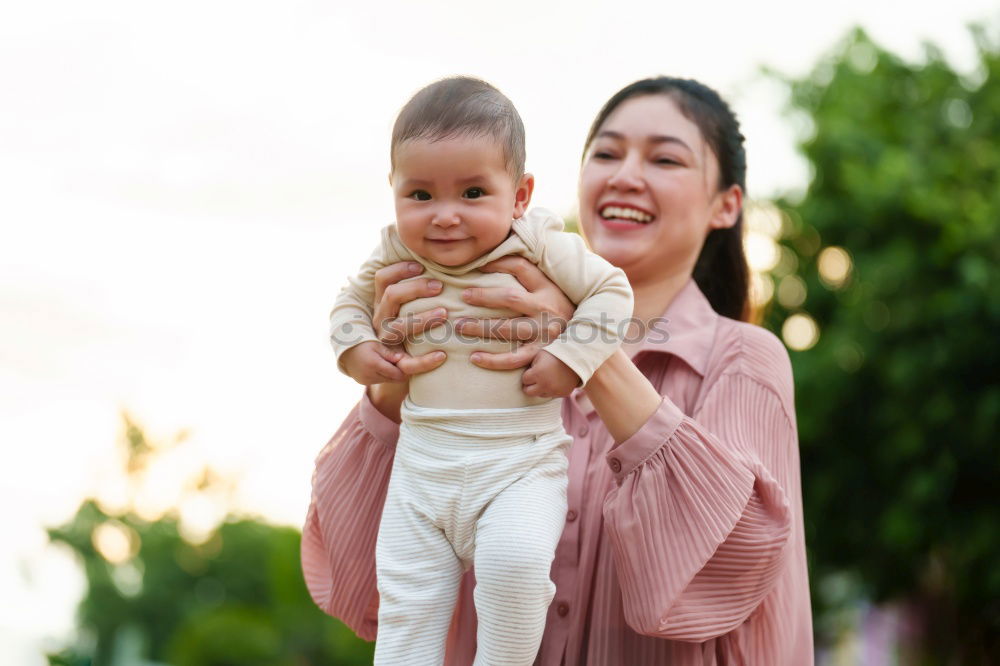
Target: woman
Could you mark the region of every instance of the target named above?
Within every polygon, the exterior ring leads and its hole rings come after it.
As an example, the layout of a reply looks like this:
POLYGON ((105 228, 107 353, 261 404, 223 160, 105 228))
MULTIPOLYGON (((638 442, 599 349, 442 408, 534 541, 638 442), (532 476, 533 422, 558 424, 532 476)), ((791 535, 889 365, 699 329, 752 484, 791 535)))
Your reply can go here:
MULTIPOLYGON (((792 380, 787 352, 773 334, 742 321, 747 311, 747 271, 741 240, 745 156, 736 118, 715 92, 693 81, 660 78, 635 82, 612 97, 598 115, 586 140, 579 190, 581 228, 592 249, 627 273, 635 295, 635 317, 650 324, 650 334, 614 354, 585 386, 563 402, 564 427, 575 438, 571 449, 567 521, 551 572, 556 588, 537 662, 544 665, 761 664, 812 664, 812 643, 792 380)), ((374 638, 378 599, 374 572, 374 545, 396 438, 399 406, 406 392, 406 376, 436 367, 440 360, 410 357, 400 363, 400 381, 373 386, 318 458, 313 499, 303 536, 303 569, 316 603, 367 639, 374 638)), ((466 298, 470 303, 507 308, 536 319, 566 318, 574 308, 535 266, 509 256, 492 267, 515 275, 525 290, 474 290, 466 298)), ((447 664, 471 664, 475 656, 474 571, 464 579, 450 635, 447 664)), ((399 281, 412 276, 401 263, 380 274, 375 320, 393 319, 401 303, 434 294, 426 280, 399 281)), ((527 366, 541 343, 528 341, 510 354, 481 355, 480 366, 497 369, 527 366)), ((462 333, 516 337, 538 328, 513 319, 499 328, 484 322, 465 322, 462 333)), ((441 322, 428 317, 416 323, 417 329, 441 322)))

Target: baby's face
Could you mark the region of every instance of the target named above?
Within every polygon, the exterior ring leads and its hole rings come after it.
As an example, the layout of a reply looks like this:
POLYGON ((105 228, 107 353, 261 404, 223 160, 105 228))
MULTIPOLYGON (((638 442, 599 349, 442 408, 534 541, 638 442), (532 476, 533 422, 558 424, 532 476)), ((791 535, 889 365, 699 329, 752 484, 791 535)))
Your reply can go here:
POLYGON ((394 192, 397 226, 402 241, 409 249, 422 257, 446 266, 460 266, 488 253, 508 236, 513 219, 523 215, 531 193, 531 176, 527 174, 516 184, 507 170, 502 149, 496 140, 489 136, 463 136, 433 141, 419 138, 405 142, 396 148, 395 169, 390 180, 394 192))

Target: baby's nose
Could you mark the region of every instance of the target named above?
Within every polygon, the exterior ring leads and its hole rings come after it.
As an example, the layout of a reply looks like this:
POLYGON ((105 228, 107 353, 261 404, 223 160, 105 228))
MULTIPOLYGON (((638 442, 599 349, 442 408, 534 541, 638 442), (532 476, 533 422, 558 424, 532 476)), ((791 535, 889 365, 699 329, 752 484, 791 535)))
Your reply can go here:
POLYGON ((443 208, 437 211, 432 221, 436 226, 445 227, 450 227, 459 224, 460 218, 456 210, 449 208, 443 208))

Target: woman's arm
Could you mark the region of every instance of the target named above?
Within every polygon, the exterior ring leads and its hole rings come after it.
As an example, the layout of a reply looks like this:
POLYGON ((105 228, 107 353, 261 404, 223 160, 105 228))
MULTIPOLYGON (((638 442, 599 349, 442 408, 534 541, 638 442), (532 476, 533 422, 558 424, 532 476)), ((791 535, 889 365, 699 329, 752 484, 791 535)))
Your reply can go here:
POLYGON ((374 641, 377 629, 378 596, 375 573, 375 544, 398 435, 398 426, 379 412, 366 397, 354 408, 317 458, 312 481, 312 496, 302 534, 301 561, 305 582, 314 601, 323 611, 340 619, 361 638, 374 641))
MULTIPOLYGON (((700 642, 735 631, 778 586, 779 579, 787 573, 788 545, 793 526, 793 512, 789 498, 798 494, 799 477, 796 428, 784 409, 784 400, 770 387, 747 375, 733 372, 717 380, 700 410, 691 416, 685 415, 665 396, 647 420, 606 455, 617 484, 604 503, 605 529, 615 558, 626 620, 636 632, 665 639, 700 642)), ((623 433, 632 428, 639 415, 620 417, 612 407, 624 412, 636 412, 627 401, 598 394, 602 409, 623 433)))
POLYGON ((587 395, 615 442, 622 442, 638 431, 650 418, 660 405, 663 398, 655 388, 628 357, 623 350, 619 349, 596 371, 585 387, 587 395), (628 396, 628 400, 622 400, 623 396, 628 396))

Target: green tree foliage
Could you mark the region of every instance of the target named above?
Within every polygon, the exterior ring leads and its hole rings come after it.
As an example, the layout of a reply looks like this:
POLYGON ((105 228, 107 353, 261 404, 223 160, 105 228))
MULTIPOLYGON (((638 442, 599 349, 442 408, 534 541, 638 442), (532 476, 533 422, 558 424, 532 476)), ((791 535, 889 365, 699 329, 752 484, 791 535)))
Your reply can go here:
POLYGON ((786 214, 780 261, 773 273, 776 299, 765 320, 777 332, 790 315, 805 312, 818 323, 819 339, 811 349, 791 353, 796 377, 810 569, 817 616, 822 618, 846 580, 856 580, 860 593, 875 600, 911 599, 921 610, 931 663, 942 655, 963 655, 977 663, 1000 637, 1000 519, 995 482, 1000 475, 997 429, 1000 417, 1000 51, 982 28, 973 30, 980 63, 973 74, 960 75, 929 45, 923 64, 910 64, 881 49, 859 30, 805 79, 789 81, 793 116, 809 121, 800 147, 815 172, 804 198, 778 202, 786 214), (845 249, 851 265, 845 280, 837 276, 838 252, 829 246, 845 249))
MULTIPOLYGON (((78 612, 81 641, 59 654, 49 656, 50 664, 66 666, 136 666, 167 663, 179 666, 352 666, 372 663, 373 645, 356 638, 344 625, 320 612, 309 596, 302 578, 299 555, 300 535, 297 530, 244 519, 224 521, 205 543, 193 544, 183 538, 179 523, 170 514, 149 523, 130 512, 110 516, 94 501, 86 500, 69 523, 48 531, 51 541, 70 547, 83 566, 88 588, 78 612), (122 557, 111 557, 99 548, 98 530, 110 528, 129 544, 122 557)), ((126 420, 126 472, 133 476, 149 464, 152 450, 137 426, 126 420)))

